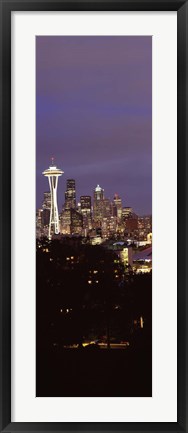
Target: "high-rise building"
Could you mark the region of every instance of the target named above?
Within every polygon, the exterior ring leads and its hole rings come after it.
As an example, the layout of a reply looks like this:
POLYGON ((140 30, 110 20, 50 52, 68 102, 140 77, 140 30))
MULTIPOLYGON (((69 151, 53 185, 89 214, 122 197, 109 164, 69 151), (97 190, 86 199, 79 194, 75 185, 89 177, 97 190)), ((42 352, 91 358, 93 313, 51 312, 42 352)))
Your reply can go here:
POLYGON ((67 179, 66 184, 65 201, 64 208, 67 209, 76 209, 76 193, 75 180, 73 179, 67 179))
POLYGON ((42 206, 43 209, 51 209, 51 192, 44 192, 44 196, 42 206))
POLYGON ((71 234, 77 235, 82 233, 83 225, 83 218, 82 214, 78 212, 74 209, 71 209, 71 224, 70 228, 71 230, 71 234))
POLYGON ((133 211, 134 210, 130 207, 123 207, 122 212, 122 217, 124 221, 125 219, 130 217, 132 215, 133 211))
POLYGON ((90 217, 91 213, 91 196, 81 196, 80 199, 81 206, 81 210, 82 214, 87 216, 89 215, 90 217))
POLYGON ((138 216, 136 214, 132 213, 125 221, 125 236, 132 237, 135 239, 138 238, 138 216))
POLYGON ((63 234, 70 235, 71 231, 70 232, 71 218, 71 209, 63 209, 60 216, 61 228, 61 233, 63 234))
POLYGON ((37 209, 36 212, 36 226, 39 228, 43 227, 42 226, 42 216, 43 210, 41 209, 37 209))
POLYGON ((111 218, 112 214, 112 204, 110 200, 111 199, 104 198, 103 203, 103 218, 107 218, 109 220, 111 218))
POLYGON ((147 239, 147 235, 152 232, 152 218, 149 214, 149 216, 139 216, 138 219, 138 225, 139 235, 139 239, 147 239))
MULTIPOLYGON (((85 229, 89 229, 89 231, 92 227, 91 209, 91 196, 82 196, 80 197, 81 213, 83 217, 83 228, 85 229)), ((87 234, 87 231, 86 232, 87 234)))
POLYGON ((105 198, 104 197, 103 204, 103 209, 102 216, 103 214, 101 226, 102 230, 102 237, 108 237, 110 234, 110 226, 112 214, 112 204, 110 200, 105 198))
POLYGON ((47 227, 49 226, 50 218, 50 209, 46 208, 44 210, 43 208, 42 217, 42 225, 43 227, 47 227))
POLYGON ((42 235, 42 218, 43 210, 41 209, 37 209, 36 212, 36 238, 40 238, 42 235))
POLYGON ((102 189, 98 184, 97 186, 94 190, 94 201, 103 200, 104 198, 104 189, 102 189))
POLYGON ((122 201, 118 194, 116 193, 114 196, 114 204, 116 207, 117 211, 117 215, 118 221, 120 221, 122 217, 122 201))
POLYGON ((108 226, 109 226, 109 235, 111 235, 115 233, 116 233, 117 229, 117 217, 115 216, 111 216, 111 218, 110 218, 108 226))
POLYGON ((94 194, 93 211, 93 216, 94 220, 97 224, 101 225, 102 220, 103 216, 104 205, 103 200, 104 202, 104 189, 102 189, 98 184, 97 186, 94 190, 94 194))
POLYGON ((112 215, 113 217, 117 217, 117 208, 114 202, 112 204, 112 215))
POLYGON ((51 200, 50 217, 48 235, 48 236, 50 240, 53 234, 58 234, 60 230, 59 225, 58 205, 57 204, 57 195, 58 179, 64 172, 56 167, 53 162, 53 158, 52 161, 52 165, 47 169, 43 172, 43 175, 48 178, 51 196, 51 200))
POLYGON ((43 212, 42 213, 42 226, 44 227, 49 226, 50 219, 51 201, 51 193, 49 192, 44 192, 44 197, 42 205, 43 212))

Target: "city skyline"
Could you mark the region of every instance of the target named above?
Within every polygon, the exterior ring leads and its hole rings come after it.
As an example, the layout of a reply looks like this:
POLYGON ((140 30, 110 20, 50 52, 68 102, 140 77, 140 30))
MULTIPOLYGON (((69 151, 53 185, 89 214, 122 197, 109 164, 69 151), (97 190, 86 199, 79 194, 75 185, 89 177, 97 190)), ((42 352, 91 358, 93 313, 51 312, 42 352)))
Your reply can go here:
POLYGON ((47 236, 51 240, 55 234, 76 236, 80 235, 91 243, 100 243, 113 237, 118 237, 123 241, 130 242, 130 237, 134 241, 140 242, 146 244, 151 241, 150 237, 152 229, 152 220, 151 215, 136 215, 132 206, 124 206, 121 198, 116 192, 112 199, 106 198, 104 189, 98 184, 93 190, 93 194, 80 196, 79 201, 76 198, 76 184, 74 179, 66 179, 66 189, 64 192, 64 200, 59 211, 57 204, 57 191, 58 179, 64 172, 57 167, 52 159, 51 165, 42 174, 48 178, 50 190, 43 193, 43 199, 42 206, 36 211, 36 235, 38 239, 47 236))
POLYGON ((151 78, 152 52, 151 37, 40 37, 36 37, 37 59, 36 79, 37 85, 37 131, 36 135, 37 179, 37 200, 36 207, 40 209, 44 191, 48 191, 41 172, 49 165, 50 157, 55 156, 55 163, 66 173, 60 180, 58 190, 58 206, 60 212, 64 199, 64 192, 66 188, 66 179, 74 178, 77 186, 77 203, 82 195, 89 195, 93 198, 93 191, 98 183, 105 191, 105 197, 112 199, 117 192, 122 200, 123 206, 132 206, 138 215, 151 214, 152 202, 151 198, 152 186, 152 136, 151 131, 152 117, 151 78))
MULTIPOLYGON (((122 208, 127 208, 131 207, 136 214, 137 214, 131 203, 123 202, 122 198, 118 192, 117 190, 112 196, 108 197, 107 197, 105 193, 105 189, 102 184, 101 186, 99 183, 92 187, 92 190, 87 194, 82 194, 78 196, 77 191, 77 184, 76 180, 72 178, 68 178, 64 177, 64 187, 65 189, 63 191, 59 192, 57 188, 57 193, 59 196, 58 211, 60 214, 64 206, 65 200, 66 191, 66 187, 67 181, 73 180, 75 183, 75 205, 76 207, 81 204, 81 198, 84 197, 90 197, 91 199, 91 207, 93 204, 95 191, 97 187, 100 187, 104 192, 104 198, 110 200, 112 203, 117 195, 122 201, 122 208)), ((50 194, 50 191, 48 183, 46 188, 42 193, 42 197, 40 205, 37 209, 40 209, 44 200, 44 195, 46 194, 50 194)), ((153 213, 151 212, 147 212, 149 213, 139 214, 138 215, 142 216, 146 215, 150 215, 153 213)))
POLYGON ((152 397, 152 36, 36 36, 36 397, 152 397))

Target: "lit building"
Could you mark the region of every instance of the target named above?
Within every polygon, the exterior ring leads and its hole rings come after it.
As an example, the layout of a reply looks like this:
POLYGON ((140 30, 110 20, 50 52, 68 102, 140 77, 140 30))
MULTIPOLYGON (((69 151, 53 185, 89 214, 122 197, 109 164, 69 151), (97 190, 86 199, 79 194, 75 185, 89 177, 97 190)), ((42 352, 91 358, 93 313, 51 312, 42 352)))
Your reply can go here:
POLYGON ((91 244, 94 245, 100 245, 102 242, 102 240, 101 236, 94 236, 96 237, 92 237, 91 240, 91 244))
MULTIPOLYGON (((85 229, 91 229, 92 227, 91 210, 91 196, 81 196, 80 199, 81 209, 81 213, 83 217, 83 228, 85 229)), ((87 230, 86 231, 85 233, 87 233, 87 230)))
POLYGON ((115 216, 111 216, 111 217, 108 223, 109 233, 109 235, 111 235, 115 233, 116 233, 117 229, 117 217, 115 216))
POLYGON ((53 163, 53 158, 52 161, 52 165, 47 169, 43 172, 43 175, 48 178, 51 196, 50 218, 49 225, 48 236, 50 240, 52 236, 54 234, 58 234, 60 230, 59 229, 59 217, 58 213, 57 196, 58 179, 64 172, 56 167, 53 163))
POLYGON ((49 192, 44 192, 44 197, 42 207, 43 210, 42 215, 42 226, 46 228, 48 226, 49 226, 50 219, 51 201, 51 193, 49 192))
POLYGON ((71 209, 63 209, 60 216, 61 228, 61 233, 64 234, 70 235, 71 231, 70 229, 71 221, 71 209))
POLYGON ((104 238, 108 238, 109 234, 109 227, 108 220, 107 218, 104 218, 103 217, 101 226, 102 230, 102 237, 104 238))
POLYGON ((96 223, 100 226, 102 221, 104 209, 104 202, 103 204, 104 198, 104 189, 102 189, 98 184, 97 186, 94 190, 94 194, 93 211, 93 218, 96 223))
POLYGON ((126 217, 125 224, 125 236, 127 237, 138 238, 138 216, 135 214, 131 214, 127 219, 126 217))
POLYGON ((119 256, 121 261, 124 265, 125 266, 131 266, 132 268, 133 262, 133 258, 132 247, 122 247, 124 248, 120 251, 119 256))
POLYGON ((114 202, 112 202, 112 215, 113 217, 117 217, 117 208, 114 202))
POLYGON ((118 257, 120 262, 127 268, 128 266, 132 267, 133 263, 133 251, 131 246, 127 246, 123 241, 118 241, 114 243, 112 244, 114 245, 109 245, 109 248, 112 248, 118 257))
POLYGON ((120 221, 122 217, 122 201, 118 194, 116 193, 114 196, 114 204, 116 207, 117 211, 117 215, 118 221, 120 221))
POLYGON ((124 221, 125 219, 130 217, 132 215, 133 211, 134 210, 130 207, 123 207, 122 212, 122 217, 124 221))
POLYGON ((42 237, 48 237, 49 219, 48 217, 48 224, 44 225, 45 214, 44 216, 44 214, 47 209, 38 209, 36 213, 36 238, 40 239, 42 237))
POLYGON ((46 208, 42 210, 42 225, 43 227, 47 227, 49 226, 50 218, 50 209, 46 208))
POLYGON ((64 208, 67 209, 76 209, 76 193, 75 180, 73 179, 67 179, 66 184, 65 201, 64 208))
POLYGON ((104 199, 104 189, 102 189, 98 184, 94 191, 94 201, 99 201, 104 199))
POLYGON ((112 214, 112 205, 110 200, 105 198, 104 197, 103 204, 103 218, 107 218, 109 220, 111 218, 112 214))
POLYGON ((68 235, 72 234, 73 235, 82 234, 83 224, 83 218, 82 214, 74 209, 63 209, 60 217, 61 225, 61 233, 65 235, 65 234, 68 235))
POLYGON ((133 268, 136 273, 149 273, 152 269, 152 246, 150 246, 141 251, 137 253, 133 256, 133 268))
POLYGON ((36 214, 36 223, 39 228, 43 227, 42 226, 42 217, 43 209, 37 209, 36 214))
POLYGON ((139 239, 142 240, 147 240, 147 235, 152 232, 152 217, 150 216, 140 216, 138 217, 138 221, 139 239))
POLYGON ((43 209, 47 209, 45 208, 50 209, 51 207, 51 192, 44 192, 44 195, 42 207, 43 209))
POLYGON ((82 214, 86 216, 91 216, 91 196, 81 196, 80 198, 81 210, 82 214))
POLYGON ((80 234, 80 235, 82 234, 83 224, 83 218, 82 214, 73 209, 71 209, 71 227, 70 225, 71 234, 77 235, 80 234))

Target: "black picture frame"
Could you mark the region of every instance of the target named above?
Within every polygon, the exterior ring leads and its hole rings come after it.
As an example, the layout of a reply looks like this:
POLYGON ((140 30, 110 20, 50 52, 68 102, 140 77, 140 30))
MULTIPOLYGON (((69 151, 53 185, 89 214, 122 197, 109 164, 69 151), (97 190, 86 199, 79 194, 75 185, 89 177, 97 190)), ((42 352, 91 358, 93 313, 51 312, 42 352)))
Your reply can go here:
POLYGON ((1 247, 0 254, 0 306, 1 312, 0 333, 0 432, 23 432, 90 431, 101 431, 150 432, 188 432, 188 378, 187 355, 188 346, 187 341, 187 322, 188 312, 187 295, 188 267, 186 268, 188 240, 188 210, 187 189, 188 155, 187 147, 188 141, 188 67, 188 0, 110 0, 96 1, 80 0, 76 1, 50 0, 11 0, 0 0, 0 87, 0 134, 0 173, 1 177, 0 188, 1 205, 0 214, 1 247), (11 423, 11 416, 11 11, 62 11, 64 10, 79 11, 83 10, 94 11, 122 11, 126 10, 139 11, 177 11, 178 27, 177 33, 178 41, 178 146, 178 276, 177 310, 178 316, 178 340, 177 344, 178 366, 178 385, 177 406, 178 412, 177 423, 168 422, 162 423, 138 423, 114 423, 92 423, 34 423, 11 423))

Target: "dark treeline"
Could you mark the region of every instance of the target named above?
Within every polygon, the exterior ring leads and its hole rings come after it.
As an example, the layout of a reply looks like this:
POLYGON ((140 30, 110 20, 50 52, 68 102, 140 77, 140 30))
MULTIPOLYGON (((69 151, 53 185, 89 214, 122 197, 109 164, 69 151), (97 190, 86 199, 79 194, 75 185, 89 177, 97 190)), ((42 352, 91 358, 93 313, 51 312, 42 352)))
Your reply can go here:
POLYGON ((46 238, 37 242, 36 263, 36 279, 37 345, 39 351, 51 349, 58 347, 62 348, 71 344, 79 344, 80 348, 85 340, 105 341, 110 349, 110 343, 128 341, 130 350, 135 350, 141 347, 146 348, 151 346, 152 282, 151 274, 134 274, 130 269, 126 269, 119 261, 115 252, 108 250, 101 246, 83 245, 79 239, 62 239, 49 242, 46 238), (143 321, 142 328, 140 324, 140 317, 143 321))

